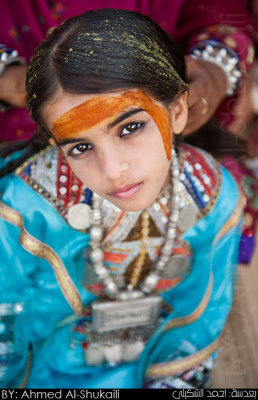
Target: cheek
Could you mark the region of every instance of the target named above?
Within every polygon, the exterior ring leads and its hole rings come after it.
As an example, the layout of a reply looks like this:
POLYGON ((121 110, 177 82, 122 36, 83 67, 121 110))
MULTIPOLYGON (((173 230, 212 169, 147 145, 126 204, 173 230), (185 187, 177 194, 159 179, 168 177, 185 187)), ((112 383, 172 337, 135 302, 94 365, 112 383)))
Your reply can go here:
POLYGON ((96 175, 96 168, 89 168, 88 163, 83 160, 74 160, 69 157, 70 158, 66 158, 67 161, 70 167, 78 179, 84 184, 91 189, 92 187, 92 183, 97 182, 96 175))

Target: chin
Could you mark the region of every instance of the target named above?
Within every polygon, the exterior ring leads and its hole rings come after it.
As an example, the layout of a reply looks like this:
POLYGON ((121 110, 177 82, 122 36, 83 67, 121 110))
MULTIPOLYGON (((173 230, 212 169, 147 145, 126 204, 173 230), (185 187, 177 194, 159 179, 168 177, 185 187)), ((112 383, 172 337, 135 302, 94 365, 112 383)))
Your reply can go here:
POLYGON ((152 195, 149 201, 137 199, 123 200, 117 201, 113 199, 111 201, 110 197, 108 200, 117 207, 123 211, 128 212, 134 212, 141 211, 147 208, 152 205, 155 201, 157 196, 153 197, 152 195))

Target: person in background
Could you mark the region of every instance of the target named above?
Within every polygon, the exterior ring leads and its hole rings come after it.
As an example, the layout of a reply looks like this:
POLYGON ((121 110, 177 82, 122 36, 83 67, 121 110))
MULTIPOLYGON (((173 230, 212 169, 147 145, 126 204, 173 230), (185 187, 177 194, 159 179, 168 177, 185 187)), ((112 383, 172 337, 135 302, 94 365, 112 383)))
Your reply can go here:
POLYGON ((239 0, 230 0, 226 2, 222 0, 213 1, 207 0, 175 0, 171 1, 163 0, 146 1, 138 0, 97 0, 77 1, 24 0, 21 5, 20 0, 1 0, 0 27, 0 83, 0 98, 1 102, 0 121, 0 140, 5 141, 26 139, 31 138, 35 131, 35 125, 32 121, 26 109, 25 84, 26 65, 39 42, 45 37, 50 28, 59 24, 67 18, 87 10, 107 7, 127 9, 141 12, 151 17, 158 23, 171 35, 178 40, 186 56, 187 74, 190 85, 189 92, 189 118, 184 134, 188 134, 196 130, 210 119, 223 99, 227 100, 221 105, 220 117, 228 124, 232 119, 232 112, 228 112, 228 103, 239 87, 248 67, 252 64, 253 50, 251 41, 252 31, 247 10, 247 1, 239 0), (194 58, 186 55, 192 54, 194 58))

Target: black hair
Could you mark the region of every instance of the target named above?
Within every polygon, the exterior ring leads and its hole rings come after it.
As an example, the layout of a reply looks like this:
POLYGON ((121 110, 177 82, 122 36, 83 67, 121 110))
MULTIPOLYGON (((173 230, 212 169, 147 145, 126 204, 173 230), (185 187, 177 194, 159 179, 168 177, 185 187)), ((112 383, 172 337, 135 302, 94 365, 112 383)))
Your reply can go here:
MULTIPOLYGON (((28 65, 26 83, 28 107, 33 118, 40 128, 38 134, 42 139, 42 146, 46 146, 50 135, 42 117, 42 107, 55 96, 60 89, 65 92, 77 94, 94 94, 136 88, 143 90, 157 100, 167 104, 172 102, 174 98, 186 90, 184 56, 174 40, 158 25, 148 17, 136 12, 109 8, 86 12, 71 18, 52 30, 36 49, 28 65)), ((37 141, 37 137, 31 141, 37 141)))

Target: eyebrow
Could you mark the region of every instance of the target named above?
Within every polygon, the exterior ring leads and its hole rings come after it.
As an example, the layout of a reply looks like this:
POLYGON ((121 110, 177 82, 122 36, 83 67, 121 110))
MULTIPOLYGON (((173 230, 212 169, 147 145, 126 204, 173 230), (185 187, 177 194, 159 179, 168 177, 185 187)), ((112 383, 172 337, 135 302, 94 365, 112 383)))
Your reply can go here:
POLYGON ((114 128, 113 127, 121 122, 125 119, 135 114, 146 110, 142 109, 143 108, 136 108, 123 113, 107 126, 108 129, 114 128))
POLYGON ((79 138, 75 138, 65 139, 60 141, 56 141, 57 145, 61 147, 66 145, 69 144, 81 142, 87 142, 87 139, 78 137, 79 138))
MULTIPOLYGON (((112 122, 109 125, 108 123, 107 129, 111 129, 112 128, 127 118, 128 118, 133 115, 144 111, 147 111, 141 108, 135 108, 137 109, 130 110, 125 112, 118 117, 112 122)), ((68 144, 81 142, 85 142, 86 141, 85 138, 77 138, 79 137, 75 138, 65 139, 61 141, 60 142, 55 140, 58 145, 60 146, 64 146, 68 144)))

